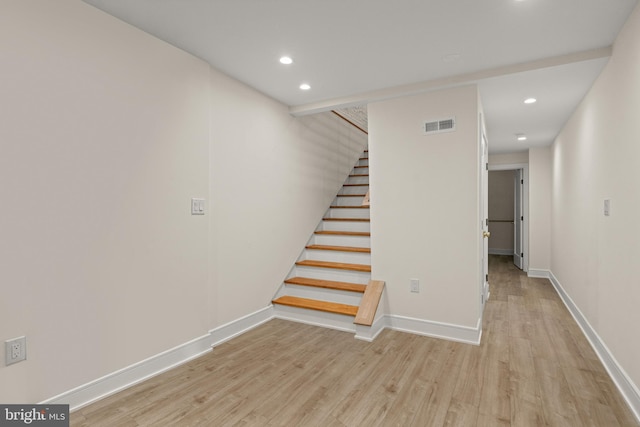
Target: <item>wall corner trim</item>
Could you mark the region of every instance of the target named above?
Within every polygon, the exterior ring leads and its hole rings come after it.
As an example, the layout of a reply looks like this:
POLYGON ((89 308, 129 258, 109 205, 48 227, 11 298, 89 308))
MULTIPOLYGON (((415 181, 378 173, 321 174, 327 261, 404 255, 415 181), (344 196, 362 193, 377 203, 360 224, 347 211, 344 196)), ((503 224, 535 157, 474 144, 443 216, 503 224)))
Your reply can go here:
POLYGON ((388 327, 393 330, 421 335, 474 345, 480 345, 482 331, 481 322, 479 318, 475 327, 470 327, 420 319, 406 317, 395 315, 387 315, 388 327))
POLYGON ((376 319, 371 326, 356 325, 356 331, 355 338, 361 340, 369 342, 373 342, 378 335, 386 328, 389 327, 390 321, 389 323, 388 315, 383 315, 376 319))
POLYGON ((589 323, 577 306, 566 292, 553 273, 549 271, 549 278, 556 291, 580 328, 601 361, 609 375, 621 393, 639 423, 640 421, 640 391, 617 361, 606 345, 589 323))
POLYGON ((130 387, 187 362, 211 351, 211 336, 207 334, 114 372, 39 403, 42 404, 69 404, 70 410, 74 411, 130 387))

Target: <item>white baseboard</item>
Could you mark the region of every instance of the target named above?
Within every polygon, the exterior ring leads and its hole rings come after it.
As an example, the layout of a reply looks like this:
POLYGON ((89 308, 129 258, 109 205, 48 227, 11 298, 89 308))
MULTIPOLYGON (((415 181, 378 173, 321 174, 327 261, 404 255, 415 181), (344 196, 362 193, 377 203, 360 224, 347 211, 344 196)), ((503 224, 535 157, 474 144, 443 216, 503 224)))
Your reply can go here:
POLYGON ((388 321, 386 315, 376 318, 371 326, 356 325, 356 331, 355 338, 361 340, 369 342, 373 342, 378 335, 388 326, 388 321))
POLYGON ((534 269, 530 268, 527 273, 528 277, 535 278, 544 278, 549 279, 550 277, 550 272, 549 270, 541 269, 534 269))
POLYGON ((238 319, 208 331, 211 336, 212 344, 214 347, 242 334, 274 318, 274 313, 273 306, 270 305, 262 309, 238 319))
POLYGON ((68 404, 72 412, 101 399, 116 393, 141 382, 162 373, 211 351, 211 336, 207 334, 193 340, 112 373, 90 382, 41 402, 41 404, 68 404))
POLYGON ((513 249, 505 249, 493 248, 489 248, 487 252, 491 255, 513 255, 514 252, 513 249))
POLYGON ((107 375, 83 385, 41 402, 43 404, 70 404, 70 410, 74 411, 178 366, 211 351, 212 347, 229 340, 273 318, 273 307, 269 306, 259 311, 214 329, 207 334, 181 345, 107 375))
POLYGON ((480 323, 474 328, 399 316, 387 315, 379 317, 371 327, 343 328, 330 322, 301 318, 281 311, 276 312, 271 305, 256 312, 213 329, 207 334, 188 342, 90 382, 41 402, 41 404, 68 404, 72 412, 178 366, 209 352, 213 347, 244 333, 274 318, 278 318, 356 333, 355 338, 371 342, 387 327, 394 330, 471 344, 479 345, 481 334, 480 323))
POLYGON ((568 294, 566 292, 555 276, 550 272, 549 277, 551 282, 562 300, 603 364, 608 373, 619 390, 638 421, 640 423, 640 391, 617 361, 606 345, 592 327, 568 294))
POLYGON ((482 331, 481 326, 481 319, 479 319, 475 328, 438 322, 393 315, 387 316, 390 329, 426 336, 470 344, 479 345, 480 343, 482 331))

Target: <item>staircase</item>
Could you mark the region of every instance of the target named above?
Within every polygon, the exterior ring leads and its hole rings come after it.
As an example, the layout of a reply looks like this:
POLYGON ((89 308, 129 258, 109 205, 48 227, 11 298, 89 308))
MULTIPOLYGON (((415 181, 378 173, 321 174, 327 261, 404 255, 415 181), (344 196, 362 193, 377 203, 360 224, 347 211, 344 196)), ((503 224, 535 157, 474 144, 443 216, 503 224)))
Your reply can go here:
POLYGON ((273 300, 276 317, 338 329, 358 333, 360 327, 360 338, 368 339, 367 332, 361 330, 371 326, 382 291, 383 282, 371 281, 370 218, 367 194, 369 187, 368 150, 365 150, 342 187, 280 289, 273 300))

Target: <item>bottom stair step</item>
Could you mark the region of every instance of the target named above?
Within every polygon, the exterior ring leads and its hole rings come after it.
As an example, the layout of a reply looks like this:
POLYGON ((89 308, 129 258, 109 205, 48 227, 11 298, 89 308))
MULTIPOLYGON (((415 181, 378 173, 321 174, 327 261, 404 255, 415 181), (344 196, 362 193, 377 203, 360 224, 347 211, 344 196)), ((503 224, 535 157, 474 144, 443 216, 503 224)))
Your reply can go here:
POLYGON ((279 304, 289 306, 309 309, 339 314, 347 315, 355 317, 358 311, 358 307, 356 306, 331 302, 310 299, 290 296, 283 296, 272 301, 275 304, 279 304))

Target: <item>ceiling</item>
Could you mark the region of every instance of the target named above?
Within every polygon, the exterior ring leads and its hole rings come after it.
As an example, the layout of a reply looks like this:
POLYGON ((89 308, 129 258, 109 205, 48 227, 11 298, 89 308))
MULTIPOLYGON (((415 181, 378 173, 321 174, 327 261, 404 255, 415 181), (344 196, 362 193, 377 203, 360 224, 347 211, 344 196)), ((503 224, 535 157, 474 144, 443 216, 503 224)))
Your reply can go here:
POLYGON ((373 101, 467 83, 478 83, 484 108, 491 153, 518 151, 550 144, 607 62, 611 45, 638 0, 278 0, 83 0, 163 40, 203 59, 219 70, 288 105, 294 114, 304 114, 347 106, 364 105, 373 101), (291 56, 293 65, 281 65, 278 59, 284 55, 291 56), (537 98, 536 104, 526 105, 522 102, 529 97, 537 98), (303 81, 312 87, 306 92, 298 88, 303 81), (526 142, 516 141, 516 134, 526 134, 526 142))

